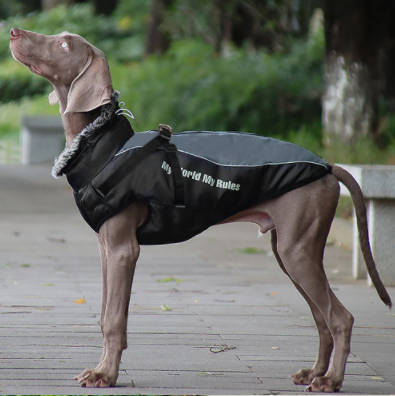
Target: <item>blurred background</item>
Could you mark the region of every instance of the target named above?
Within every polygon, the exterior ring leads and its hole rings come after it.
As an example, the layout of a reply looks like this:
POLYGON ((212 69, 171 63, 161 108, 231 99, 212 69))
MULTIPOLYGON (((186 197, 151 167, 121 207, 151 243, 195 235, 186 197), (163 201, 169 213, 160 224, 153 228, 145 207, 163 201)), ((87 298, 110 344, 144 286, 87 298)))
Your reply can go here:
POLYGON ((309 148, 331 162, 354 163, 380 163, 395 164, 395 79, 393 69, 395 54, 395 2, 386 0, 204 0, 88 0, 84 1, 62 0, 0 0, 0 162, 18 162, 20 157, 20 117, 26 115, 58 115, 58 107, 48 105, 50 84, 13 60, 9 50, 9 30, 13 26, 45 34, 55 34, 65 31, 80 34, 107 54, 111 70, 114 88, 121 92, 121 98, 135 115, 133 126, 136 131, 155 129, 159 123, 170 124, 175 131, 192 130, 239 130, 285 139, 309 148))

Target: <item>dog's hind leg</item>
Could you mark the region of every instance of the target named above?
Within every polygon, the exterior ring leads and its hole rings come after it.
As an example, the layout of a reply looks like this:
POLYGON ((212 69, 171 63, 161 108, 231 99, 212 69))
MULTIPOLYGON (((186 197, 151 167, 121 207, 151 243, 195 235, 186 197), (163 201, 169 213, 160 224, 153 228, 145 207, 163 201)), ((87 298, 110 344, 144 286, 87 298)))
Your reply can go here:
MULTIPOLYGON (((312 368, 306 368, 302 369, 297 373, 292 376, 295 384, 305 385, 309 385, 315 377, 322 376, 327 372, 333 348, 333 338, 324 318, 315 304, 300 286, 290 278, 290 279, 309 305, 319 334, 319 349, 316 361, 312 368)), ((285 268, 277 249, 277 234, 275 229, 271 231, 271 237, 272 249, 281 269, 283 270, 285 274, 290 276, 285 268)))
MULTIPOLYGON (((316 182, 283 195, 268 205, 268 212, 273 219, 276 226, 277 238, 277 253, 287 274, 309 300, 316 318, 320 324, 319 330, 325 327, 321 318, 323 318, 333 338, 333 360, 325 374, 315 377, 309 386, 307 390, 333 392, 339 390, 343 382, 346 362, 350 349, 350 345, 353 317, 339 301, 331 290, 323 268, 323 255, 327 237, 337 204, 339 192, 337 183, 331 175, 316 182), (317 314, 318 310, 321 315, 317 314)), ((324 340, 324 355, 329 353, 328 340, 326 348, 324 340)), ((326 363, 318 357, 318 361, 322 364, 321 371, 326 363)), ((328 339, 328 335, 324 334, 322 339, 328 339)))

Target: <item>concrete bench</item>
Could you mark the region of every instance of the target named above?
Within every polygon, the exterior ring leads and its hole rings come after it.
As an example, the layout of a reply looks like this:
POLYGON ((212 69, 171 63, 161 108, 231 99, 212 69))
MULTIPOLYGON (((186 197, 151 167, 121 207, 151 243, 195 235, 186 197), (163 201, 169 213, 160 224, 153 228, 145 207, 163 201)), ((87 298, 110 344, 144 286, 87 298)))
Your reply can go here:
MULTIPOLYGON (((353 175, 361 187, 363 193, 365 198, 369 230, 370 241, 374 258, 380 275, 383 281, 386 286, 395 286, 395 166, 385 165, 346 165, 338 164, 353 175)), ((356 220, 354 215, 353 224, 353 276, 358 279, 363 279, 367 277, 366 267, 359 246, 358 234, 356 220)), ((348 190, 341 184, 341 195, 349 196, 348 190)))
POLYGON ((21 127, 22 159, 22 164, 32 164, 51 161, 60 154, 64 147, 64 131, 61 119, 60 117, 38 116, 25 116, 20 119, 21 127))

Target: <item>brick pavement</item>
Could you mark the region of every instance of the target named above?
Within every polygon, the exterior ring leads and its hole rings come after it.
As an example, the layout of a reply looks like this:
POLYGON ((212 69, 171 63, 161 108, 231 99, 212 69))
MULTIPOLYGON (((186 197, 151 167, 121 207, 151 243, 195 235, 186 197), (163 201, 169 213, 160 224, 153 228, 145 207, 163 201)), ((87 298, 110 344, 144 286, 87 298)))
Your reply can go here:
MULTIPOLYGON (((213 228, 190 241, 179 245, 143 247, 136 273, 131 302, 128 333, 129 347, 124 353, 117 387, 110 389, 81 389, 72 378, 86 367, 95 366, 100 357, 102 341, 99 325, 101 290, 100 268, 97 244, 94 234, 79 216, 69 188, 64 180, 56 181, 49 176, 49 166, 26 167, 11 165, 0 165, 0 341, 0 394, 287 394, 304 392, 304 387, 293 385, 289 375, 313 363, 317 347, 317 334, 308 307, 278 267, 272 255, 268 238, 257 239, 255 226, 247 224, 235 224, 213 228), (246 254, 250 247, 261 249, 256 254, 246 254), (85 300, 83 304, 74 303, 81 299, 85 300)), ((336 294, 355 317, 352 350, 347 367, 342 394, 395 394, 395 317, 381 302, 373 289, 351 278, 351 251, 331 244, 326 252, 326 269, 336 294)), ((395 288, 389 291, 395 301, 395 288)))

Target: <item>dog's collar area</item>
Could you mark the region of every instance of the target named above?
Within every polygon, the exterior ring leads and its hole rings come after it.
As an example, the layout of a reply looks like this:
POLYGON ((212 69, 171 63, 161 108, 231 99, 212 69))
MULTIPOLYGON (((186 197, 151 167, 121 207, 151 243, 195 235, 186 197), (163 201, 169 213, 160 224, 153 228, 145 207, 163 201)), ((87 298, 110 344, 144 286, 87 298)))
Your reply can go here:
POLYGON ((70 158, 62 170, 74 191, 78 190, 88 183, 110 162, 128 140, 134 136, 134 132, 127 118, 123 115, 115 116, 110 123, 106 124, 103 128, 98 129, 97 133, 93 134, 81 143, 79 150, 75 152, 74 156, 70 158))
POLYGON ((76 137, 70 147, 66 146, 63 152, 55 159, 53 168, 52 169, 52 176, 58 178, 65 174, 68 167, 80 153, 88 140, 92 140, 101 135, 103 131, 110 129, 118 117, 126 115, 130 118, 134 117, 130 110, 124 108, 125 104, 121 102, 122 108, 118 100, 120 95, 119 91, 114 91, 111 98, 111 103, 101 106, 101 113, 98 118, 84 128, 76 137))

